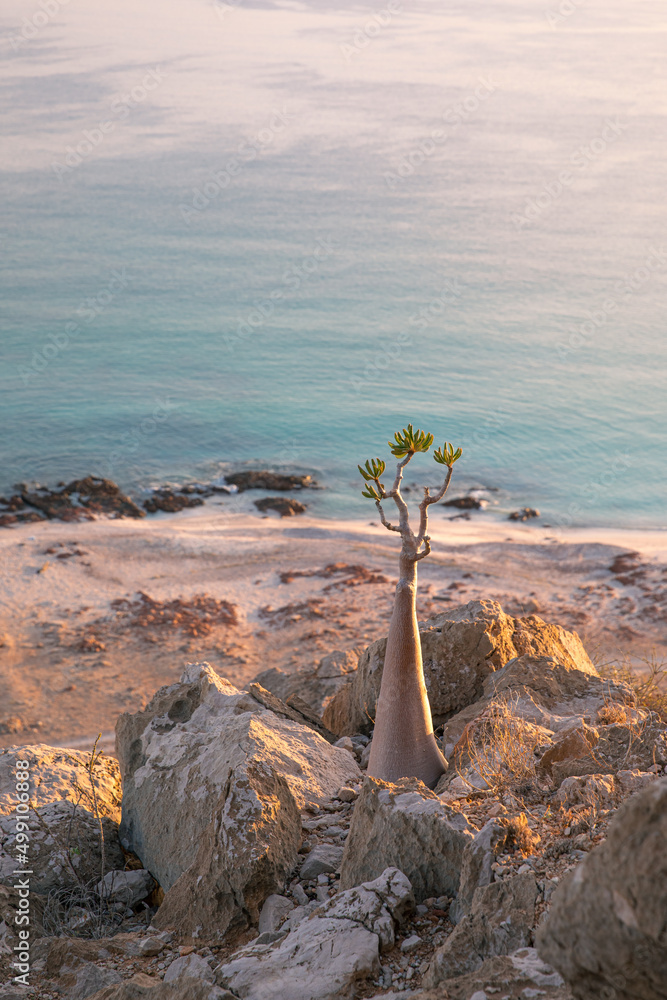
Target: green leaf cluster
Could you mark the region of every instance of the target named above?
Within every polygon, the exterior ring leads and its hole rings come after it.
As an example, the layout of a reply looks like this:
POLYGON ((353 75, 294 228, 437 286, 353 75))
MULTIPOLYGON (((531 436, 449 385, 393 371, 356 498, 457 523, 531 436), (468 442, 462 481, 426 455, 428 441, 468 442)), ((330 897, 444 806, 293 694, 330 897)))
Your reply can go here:
POLYGON ((377 459, 366 460, 365 467, 358 466, 359 471, 366 483, 366 489, 362 492, 362 496, 379 501, 384 487, 379 483, 380 476, 384 473, 386 466, 385 462, 379 458, 377 459), (377 490, 370 483, 375 482, 378 488, 377 490))
POLYGON ((414 432, 412 424, 408 424, 408 428, 404 428, 402 432, 396 432, 394 436, 395 442, 389 441, 388 444, 394 457, 401 458, 407 455, 411 455, 418 452, 427 452, 431 446, 435 437, 431 434, 418 429, 414 432))
POLYGON ((462 449, 460 447, 455 450, 452 444, 445 442, 442 448, 439 448, 435 451, 433 456, 436 462, 451 467, 460 457, 462 453, 462 449))
MULTIPOLYGON (((394 442, 388 441, 393 457, 400 458, 413 455, 418 452, 427 452, 435 440, 433 435, 420 429, 415 431, 411 423, 400 432, 396 432, 394 436, 394 442)), ((384 486, 379 481, 384 472, 387 464, 382 460, 378 458, 366 461, 365 466, 358 465, 359 471, 365 482, 365 488, 362 492, 362 496, 379 502, 385 493, 384 486)), ((435 451, 433 456, 436 462, 451 468, 462 454, 462 448, 455 448, 451 443, 445 442, 443 446, 435 451)))

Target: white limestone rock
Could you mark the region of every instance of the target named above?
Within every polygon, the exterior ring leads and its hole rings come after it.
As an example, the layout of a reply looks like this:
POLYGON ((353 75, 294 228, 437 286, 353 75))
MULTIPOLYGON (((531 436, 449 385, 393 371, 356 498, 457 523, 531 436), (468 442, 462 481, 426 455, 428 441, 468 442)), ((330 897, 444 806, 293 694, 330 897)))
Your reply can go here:
POLYGON ((244 1000, 333 1000, 350 989, 355 981, 378 973, 380 952, 391 948, 395 941, 395 924, 401 924, 414 907, 414 899, 408 878, 395 868, 389 868, 376 880, 340 893, 300 922, 286 937, 272 944, 249 946, 236 952, 229 961, 216 970, 216 981, 244 1000))
POLYGON ((16 834, 16 761, 29 763, 18 773, 29 773, 28 794, 39 815, 29 808, 31 890, 44 894, 66 883, 76 882, 76 877, 87 883, 101 873, 100 831, 96 811, 102 819, 107 869, 122 868, 125 862, 118 838, 118 826, 121 810, 121 779, 117 761, 103 754, 97 757, 93 769, 93 786, 88 768, 90 753, 38 744, 0 749, 0 882, 12 886, 18 857, 16 834))

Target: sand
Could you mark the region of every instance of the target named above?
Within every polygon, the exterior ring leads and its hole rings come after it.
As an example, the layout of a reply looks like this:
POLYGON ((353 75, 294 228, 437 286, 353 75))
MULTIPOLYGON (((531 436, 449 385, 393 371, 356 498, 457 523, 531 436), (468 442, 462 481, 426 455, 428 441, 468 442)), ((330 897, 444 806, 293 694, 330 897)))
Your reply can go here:
MULTIPOLYGON (((271 665, 287 671, 312 668, 330 650, 359 650, 386 633, 396 577, 397 538, 376 522, 344 522, 302 517, 289 519, 230 512, 214 503, 175 515, 160 514, 150 519, 28 524, 0 531, 0 746, 34 742, 87 748, 100 732, 105 749, 113 750, 113 728, 120 712, 139 710, 159 687, 177 680, 185 663, 204 659, 240 687, 271 665), (233 625, 227 604, 211 605, 221 621, 202 624, 196 608, 165 607, 159 602, 191 601, 198 595, 232 605, 233 625), (151 615, 168 619, 158 624, 145 623, 151 615), (157 603, 137 603, 138 592, 157 603), (117 600, 136 603, 111 606, 117 600)), ((453 521, 432 517, 432 556, 420 563, 420 619, 474 599, 498 600, 511 615, 535 614, 578 631, 597 662, 656 649, 659 655, 667 655, 667 532, 553 531, 537 526, 471 519, 453 521)))

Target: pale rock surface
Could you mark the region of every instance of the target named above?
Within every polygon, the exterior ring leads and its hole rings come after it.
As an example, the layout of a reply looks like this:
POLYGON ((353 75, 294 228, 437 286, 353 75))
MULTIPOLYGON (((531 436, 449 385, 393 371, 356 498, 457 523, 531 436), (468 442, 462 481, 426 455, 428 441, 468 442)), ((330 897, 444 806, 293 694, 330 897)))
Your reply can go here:
POLYGON ((186 956, 182 956, 174 960, 168 967, 165 973, 163 982, 168 983, 183 979, 191 978, 208 981, 213 984, 214 980, 214 975, 210 966, 203 957, 195 953, 186 956))
POLYGON ((447 981, 436 988, 411 994, 417 1000, 472 1000, 474 996, 484 997, 488 1000, 529 1000, 534 997, 543 1000, 572 1000, 572 994, 561 978, 552 968, 541 961, 534 948, 525 947, 509 955, 488 959, 475 971, 447 981))
POLYGON ((17 856, 14 789, 16 784, 15 769, 17 760, 29 761, 29 795, 41 818, 41 823, 31 808, 29 816, 30 832, 31 890, 45 894, 62 884, 75 881, 67 855, 79 878, 86 883, 101 873, 100 825, 95 815, 96 807, 103 823, 107 869, 123 868, 124 858, 118 838, 118 824, 121 813, 121 780, 118 765, 114 759, 101 754, 94 767, 94 789, 91 785, 87 765, 91 755, 82 751, 37 744, 0 749, 0 883, 13 884, 17 856))
POLYGON ((236 952, 229 961, 216 970, 216 980, 244 1000, 330 1000, 347 994, 355 981, 379 972, 379 953, 392 947, 395 941, 395 923, 401 924, 414 907, 414 899, 408 878, 395 868, 389 868, 377 879, 339 894, 316 910, 280 941, 267 945, 251 945, 236 952))
POLYGON ((456 924, 470 911, 475 891, 479 888, 489 885, 494 879, 492 867, 499 845, 505 842, 507 833, 506 828, 491 818, 465 847, 462 861, 460 882, 457 896, 449 910, 450 919, 456 924))
POLYGON ((282 895, 278 894, 271 894, 265 901, 263 905, 259 916, 258 929, 260 935, 266 932, 276 932, 282 923, 295 907, 293 901, 282 895))
POLYGON ((613 805, 616 788, 614 775, 608 774, 592 774, 583 776, 572 776, 564 779, 556 793, 556 800, 566 809, 580 805, 595 805, 599 808, 609 808, 613 805))
POLYGON ((78 964, 74 970, 63 966, 59 986, 66 991, 67 1000, 85 1000, 105 987, 121 983, 123 979, 116 970, 101 967, 91 962, 86 961, 78 964))
MULTIPOLYGON (((473 601, 430 618, 420 629, 424 673, 434 724, 438 725, 454 712, 458 712, 481 697, 485 680, 513 658, 527 654, 534 656, 553 656, 565 665, 598 676, 578 636, 533 615, 526 618, 514 618, 506 614, 496 601, 473 601)), ((343 735, 369 732, 379 692, 387 640, 380 639, 370 645, 360 657, 359 665, 350 682, 331 699, 324 712, 323 721, 331 731, 343 735)))
POLYGON ((146 869, 135 869, 130 871, 118 870, 108 872, 103 880, 98 883, 96 888, 101 897, 109 902, 122 903, 130 909, 148 896, 156 886, 155 880, 146 869))
POLYGON ((145 1000, 238 1000, 230 992, 208 982, 191 978, 187 979, 180 979, 172 983, 165 983, 156 979, 150 987, 146 982, 147 977, 138 975, 118 986, 108 987, 93 995, 89 1000, 145 1000))
POLYGON ((665 911, 665 887, 667 883, 667 777, 654 781, 623 803, 610 825, 606 841, 591 851, 565 882, 554 892, 550 913, 538 933, 537 945, 541 957, 555 967, 569 984, 577 1000, 597 1000, 602 996, 612 996, 617 1000, 665 1000, 667 979, 667 945, 665 911))
MULTIPOLYGON (((484 681, 482 697, 447 721, 445 726, 443 740, 447 755, 453 756, 460 768, 466 760, 466 741, 477 720, 495 702, 506 703, 513 714, 530 726, 538 727, 547 742, 577 728, 584 733, 584 719, 595 718, 599 709, 603 708, 610 698, 624 706, 632 719, 642 720, 646 713, 633 707, 634 695, 629 687, 601 678, 590 661, 562 662, 555 657, 524 655, 513 659, 484 681)), ((550 764, 551 779, 556 787, 567 775, 567 768, 574 766, 574 772, 601 772, 599 751, 605 727, 586 727, 586 732, 595 746, 592 750, 585 736, 578 751, 584 756, 550 764)), ((440 784, 447 786, 452 779, 445 775, 440 784)))
POLYGON ((329 801, 340 786, 361 776, 355 761, 347 752, 332 747, 309 728, 273 715, 250 696, 216 674, 208 664, 189 664, 179 683, 159 690, 144 710, 133 715, 120 715, 117 726, 117 748, 123 780, 123 815, 120 832, 126 846, 133 848, 166 892, 193 861, 193 848, 219 810, 218 800, 229 795, 236 776, 252 766, 257 773, 267 769, 283 777, 299 810, 329 801))
POLYGON ((342 846, 326 844, 319 844, 307 855, 301 867, 300 876, 302 881, 311 880, 324 873, 332 873, 338 871, 341 865, 344 850, 342 846))
POLYGON ((295 695, 303 700, 321 717, 332 697, 349 682, 349 676, 357 669, 358 657, 353 651, 333 651, 321 659, 317 667, 311 671, 300 671, 293 673, 287 673, 275 667, 267 669, 256 676, 254 680, 289 705, 291 698, 295 695))
POLYGON ((616 777, 616 783, 620 797, 625 798, 636 793, 659 779, 659 774, 648 772, 644 772, 637 770, 624 769, 617 772, 616 777))
POLYGON ((219 940, 257 920, 265 897, 280 889, 288 872, 295 866, 301 837, 300 810, 330 801, 337 789, 361 776, 353 756, 332 746, 311 729, 267 711, 261 704, 217 675, 208 664, 190 664, 178 684, 160 689, 143 712, 121 716, 117 725, 117 745, 124 790, 121 830, 124 845, 136 852, 167 893, 154 923, 159 927, 177 926, 185 935, 219 940))
POLYGON ((284 777, 274 772, 263 762, 259 767, 252 763, 235 774, 227 792, 218 798, 218 811, 202 835, 193 862, 166 894, 153 922, 157 928, 173 928, 192 939, 219 941, 232 937, 258 921, 260 908, 268 896, 281 888, 287 876, 296 865, 301 837, 301 817, 284 777))
POLYGON ((376 877, 391 864, 398 866, 410 880, 418 903, 429 897, 455 894, 458 889, 465 848, 473 839, 474 830, 463 815, 450 808, 420 781, 411 777, 391 784, 367 776, 356 804, 342 858, 340 888, 345 889, 376 877))
POLYGON ((476 890, 469 914, 463 917, 445 943, 435 952, 423 981, 425 988, 430 989, 449 979, 478 969, 485 959, 502 955, 508 955, 520 948, 530 945, 535 919, 535 906, 538 895, 537 884, 533 873, 524 873, 476 890))

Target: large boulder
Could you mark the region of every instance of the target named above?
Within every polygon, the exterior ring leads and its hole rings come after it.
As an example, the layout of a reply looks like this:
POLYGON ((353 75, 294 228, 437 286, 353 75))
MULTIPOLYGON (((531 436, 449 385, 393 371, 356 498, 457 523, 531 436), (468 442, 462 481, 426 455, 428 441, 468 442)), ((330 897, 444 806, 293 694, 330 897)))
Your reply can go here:
MULTIPOLYGON (((506 614, 498 603, 482 599, 442 613, 419 625, 425 679, 434 723, 437 727, 450 715, 461 710, 482 697, 485 679, 513 658, 526 654, 533 656, 552 656, 566 666, 598 676, 578 636, 533 615, 526 618, 514 618, 506 614)), ((328 728, 341 735, 370 732, 380 688, 387 639, 380 639, 370 645, 361 656, 358 668, 351 681, 336 694, 327 705, 323 719, 328 728)))
POLYGON ((118 836, 118 823, 121 817, 121 780, 117 761, 103 754, 97 755, 91 771, 91 753, 37 744, 0 749, 0 883, 14 885, 14 872, 19 865, 21 843, 17 840, 16 808, 17 762, 28 762, 28 778, 30 807, 27 817, 30 828, 28 854, 31 869, 30 886, 33 891, 44 894, 68 884, 89 882, 100 877, 102 861, 101 821, 104 838, 105 871, 124 868, 125 862, 118 836))
POLYGON ((292 698, 296 697, 304 701, 321 717, 332 698, 339 690, 349 682, 350 676, 356 669, 359 657, 350 651, 333 651, 322 658, 315 669, 287 673, 275 667, 264 670, 254 680, 289 705, 292 698))
POLYGON ((544 1000, 572 1000, 572 993, 557 973, 539 958, 535 949, 526 947, 506 956, 501 956, 488 959, 475 971, 447 981, 445 990, 444 985, 412 994, 415 1000, 493 1000, 497 996, 503 999, 540 997, 544 1000))
POLYGON ((311 729, 269 711, 249 693, 240 691, 215 673, 207 663, 188 665, 179 683, 160 689, 142 712, 120 716, 117 726, 117 746, 124 789, 121 834, 123 844, 135 852, 167 893, 156 918, 160 926, 177 924, 183 934, 218 940, 256 920, 265 897, 281 890, 286 875, 296 865, 301 836, 300 810, 329 801, 341 786, 361 776, 352 754, 332 746, 311 729))
POLYGON ((530 944, 535 920, 535 907, 539 891, 533 873, 526 873, 479 888, 475 892, 470 913, 461 920, 442 946, 435 952, 422 983, 429 990, 444 981, 478 969, 486 959, 511 953, 530 944))
POLYGON ((663 1000, 667 994, 667 946, 665 890, 667 883, 667 777, 655 781, 628 799, 618 811, 610 825, 607 840, 590 853, 553 895, 549 916, 539 930, 537 944, 540 955, 557 969, 569 984, 577 1000, 593 1000, 608 996, 618 1000, 663 1000))
POLYGON ((471 732, 477 719, 487 714, 492 703, 502 703, 510 707, 513 715, 528 724, 539 726, 548 736, 579 728, 586 743, 580 752, 591 761, 590 746, 599 740, 600 732, 590 733, 590 740, 583 736, 585 724, 596 719, 598 711, 610 701, 623 705, 630 719, 640 723, 646 713, 634 708, 634 696, 629 686, 601 678, 591 663, 582 658, 579 663, 567 662, 564 657, 524 654, 514 658, 485 680, 480 698, 449 719, 445 725, 443 739, 446 755, 456 755, 457 749, 464 751, 466 734, 471 732))
POLYGON ((301 817, 293 796, 283 776, 270 769, 246 764, 230 781, 229 790, 223 791, 218 800, 213 818, 200 837, 193 861, 167 892, 153 923, 160 928, 174 928, 188 937, 220 942, 246 929, 249 924, 258 922, 261 908, 267 897, 277 892, 297 863, 301 836, 301 817))
POLYGON ((350 995, 354 982, 378 973, 380 952, 390 949, 395 944, 395 925, 401 923, 414 907, 414 899, 408 878, 395 868, 389 868, 375 880, 338 894, 303 920, 283 938, 270 944, 252 945, 237 952, 216 971, 216 981, 244 1000, 329 1000, 350 995))
POLYGON ((466 846, 473 841, 474 830, 463 815, 446 805, 417 778, 406 778, 392 784, 367 776, 356 804, 342 859, 340 886, 345 889, 376 877, 391 864, 398 866, 410 880, 417 902, 429 897, 457 893, 466 846))

